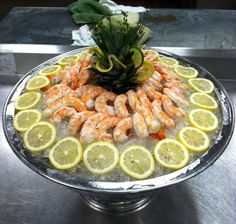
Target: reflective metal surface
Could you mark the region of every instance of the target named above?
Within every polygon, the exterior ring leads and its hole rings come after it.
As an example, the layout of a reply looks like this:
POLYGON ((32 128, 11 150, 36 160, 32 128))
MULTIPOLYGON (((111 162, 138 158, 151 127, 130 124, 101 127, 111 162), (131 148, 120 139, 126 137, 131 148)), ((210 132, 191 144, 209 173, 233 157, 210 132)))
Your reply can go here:
MULTIPOLYGON (((221 79, 231 79, 235 74, 235 66, 236 50, 211 49, 209 50, 189 48, 169 48, 157 47, 159 48, 173 53, 186 58, 199 64, 213 74, 216 78, 221 79)), ((73 46, 57 45, 37 45, 15 44, 0 44, 0 53, 9 53, 13 54, 17 70, 17 74, 15 75, 21 76, 35 67, 40 64, 56 55, 64 53, 68 51, 76 49, 77 48, 73 46)))
MULTIPOLYGON (((236 156, 235 152, 236 142, 234 137, 224 153, 211 168, 194 178, 179 184, 158 191, 154 198, 148 206, 142 210, 136 213, 117 217, 118 216, 98 213, 90 209, 80 200, 80 196, 75 192, 42 178, 23 165, 14 155, 10 149, 4 137, 1 128, 0 133, 0 160, 2 167, 0 171, 0 191, 1 195, 0 200, 0 223, 94 223, 121 223, 119 222, 128 223, 132 222, 143 223, 225 223, 230 224, 235 222, 235 209, 236 200, 235 196, 236 188, 236 176, 234 170, 236 166, 236 156)), ((233 100, 236 105, 236 95, 234 75, 231 80, 221 80, 233 100)), ((2 105, 12 86, 6 85, 0 85, 0 103, 2 105)), ((210 56, 209 61, 212 63, 210 56)), ((225 70, 226 74, 229 71, 225 70)))

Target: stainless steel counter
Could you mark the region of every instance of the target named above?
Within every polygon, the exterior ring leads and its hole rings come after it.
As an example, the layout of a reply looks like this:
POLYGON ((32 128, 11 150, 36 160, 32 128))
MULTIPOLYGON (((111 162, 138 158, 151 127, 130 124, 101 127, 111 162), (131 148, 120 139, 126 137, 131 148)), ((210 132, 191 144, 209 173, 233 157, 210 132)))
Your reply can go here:
MULTIPOLYGON (((146 42, 147 46, 154 46, 152 45, 175 47, 214 48, 219 48, 228 49, 236 47, 236 10, 223 10, 171 9, 152 8, 146 13, 140 13, 140 22, 151 29, 153 33, 152 37, 146 42)), ((71 16, 66 7, 14 7, 4 19, 0 23, 0 43, 36 44, 60 44, 71 45, 73 41, 71 39, 71 32, 79 27, 73 23, 71 16)))
MULTIPOLYGON (((1 166, 0 173, 0 224, 19 224, 54 223, 59 224, 64 223, 68 224, 79 223, 84 224, 89 223, 124 223, 151 224, 155 223, 168 224, 234 224, 236 220, 236 214, 235 210, 236 202, 236 174, 235 170, 236 166, 236 138, 235 133, 228 147, 221 157, 209 168, 199 175, 189 180, 174 186, 158 191, 152 202, 145 208, 135 213, 125 215, 115 216, 111 214, 100 213, 89 208, 81 199, 79 194, 69 189, 54 183, 40 176, 32 171, 21 162, 12 152, 5 139, 2 128, 2 122, 0 119, 0 162, 1 166)), ((220 79, 233 100, 234 107, 236 105, 236 73, 234 70, 236 59, 236 52, 226 50, 217 52, 213 50, 177 49, 167 49, 202 64, 220 79)), ((39 63, 54 55, 70 49, 67 47, 55 47, 49 54, 40 47, 41 52, 33 51, 31 47, 31 53, 24 48, 24 52, 17 50, 16 46, 9 47, 1 45, 0 52, 10 52, 14 56, 16 67, 16 74, 7 74, 17 79, 19 74, 23 74, 39 63)), ((6 75, 0 73, 0 97, 1 115, 3 104, 13 84, 10 77, 7 80, 6 75)), ((18 45, 18 49, 23 47, 18 45)), ((49 46, 44 46, 44 50, 49 46)))

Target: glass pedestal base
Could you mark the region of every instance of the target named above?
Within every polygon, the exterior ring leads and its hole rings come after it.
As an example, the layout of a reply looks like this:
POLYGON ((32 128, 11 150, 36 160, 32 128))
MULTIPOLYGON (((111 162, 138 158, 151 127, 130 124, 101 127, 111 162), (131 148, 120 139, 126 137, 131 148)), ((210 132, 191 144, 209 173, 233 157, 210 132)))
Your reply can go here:
POLYGON ((88 194, 83 194, 82 192, 81 196, 85 203, 95 210, 102 212, 115 213, 119 214, 124 213, 129 213, 137 211, 143 208, 149 204, 153 197, 153 194, 146 197, 131 199, 124 199, 120 198, 120 201, 118 198, 110 200, 101 198, 98 196, 93 197, 92 195, 88 194))

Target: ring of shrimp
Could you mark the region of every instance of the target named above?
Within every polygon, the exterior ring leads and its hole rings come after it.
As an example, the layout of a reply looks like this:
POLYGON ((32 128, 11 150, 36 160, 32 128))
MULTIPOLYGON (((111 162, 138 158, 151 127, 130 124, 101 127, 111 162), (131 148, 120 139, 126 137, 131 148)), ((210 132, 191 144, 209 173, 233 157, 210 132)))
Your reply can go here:
POLYGON ((81 142, 90 143, 96 140, 96 128, 98 123, 102 120, 106 119, 108 115, 106 114, 100 113, 96 113, 88 118, 84 123, 82 128, 80 132, 80 140, 81 142))
POLYGON ((67 117, 72 117, 75 113, 76 115, 76 110, 72 107, 62 106, 64 107, 62 107, 54 112, 51 116, 50 119, 50 121, 59 123, 63 121, 62 120, 66 118, 67 117))
POLYGON ((177 117, 184 118, 185 116, 185 114, 183 110, 179 107, 175 107, 171 100, 167 95, 163 94, 162 97, 163 107, 166 113, 171 117, 177 117))
POLYGON ((142 107, 142 114, 145 120, 147 127, 148 131, 150 134, 157 133, 159 131, 160 127, 160 123, 155 118, 152 111, 152 106, 150 101, 145 93, 145 92, 141 87, 137 88, 137 95, 140 101, 141 101, 142 107))
POLYGON ((128 139, 131 135, 130 131, 128 135, 128 132, 129 130, 132 131, 133 125, 133 121, 132 117, 127 117, 129 118, 125 118, 118 122, 115 128, 114 127, 113 136, 115 141, 118 142, 123 142, 127 140, 128 140, 128 139))
POLYGON ((118 122, 122 120, 122 118, 116 117, 109 117, 99 122, 97 126, 96 135, 97 139, 101 140, 102 141, 112 141, 112 134, 107 132, 110 131, 108 130, 116 126, 118 122))
POLYGON ((117 96, 115 100, 114 105, 115 111, 117 116, 120 117, 125 118, 129 116, 129 113, 127 109, 126 104, 128 99, 127 95, 123 94, 121 94, 117 96))
POLYGON ((132 119, 133 117, 133 127, 137 136, 140 138, 144 138, 148 136, 149 135, 145 121, 143 117, 140 113, 136 112, 135 114, 134 112, 132 119))
POLYGON ((51 104, 57 100, 66 96, 78 97, 77 96, 77 94, 68 86, 64 84, 58 84, 49 88, 46 92, 45 102, 47 106, 48 105, 51 104))
POLYGON ((74 114, 73 115, 70 120, 68 125, 68 129, 69 131, 72 135, 76 135, 76 134, 79 130, 80 129, 82 124, 91 116, 97 113, 94 111, 81 111, 83 112, 79 112, 74 114))
POLYGON ((78 111, 82 111, 86 110, 86 108, 83 102, 78 98, 69 96, 66 96, 54 102, 47 107, 43 112, 44 116, 49 116, 53 113, 58 109, 59 109, 63 106, 66 106, 73 107, 78 111))
POLYGON ((163 91, 167 96, 179 106, 180 106, 180 107, 184 105, 184 106, 188 106, 188 104, 189 104, 185 98, 185 97, 182 91, 176 87, 172 87, 174 88, 164 88, 163 91))
POLYGON ((105 113, 111 116, 116 116, 116 114, 113 106, 111 106, 106 103, 110 102, 114 102, 117 95, 115 93, 107 91, 108 92, 104 92, 96 98, 95 103, 95 107, 96 111, 103 113, 105 113))
POLYGON ((153 110, 154 116, 158 119, 162 126, 163 127, 169 128, 171 129, 175 127, 175 123, 173 119, 169 117, 170 116, 163 111, 162 110, 161 106, 158 101, 154 100, 152 103, 153 110))

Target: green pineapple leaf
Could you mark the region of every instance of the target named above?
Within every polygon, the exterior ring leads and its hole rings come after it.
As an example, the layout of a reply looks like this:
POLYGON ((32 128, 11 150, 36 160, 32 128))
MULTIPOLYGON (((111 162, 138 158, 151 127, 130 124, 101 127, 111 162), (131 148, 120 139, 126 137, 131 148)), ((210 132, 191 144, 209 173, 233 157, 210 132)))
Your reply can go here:
MULTIPOLYGON (((92 82, 93 84, 101 86, 105 88, 118 94, 124 93, 130 89, 136 88, 138 84, 137 77, 137 70, 141 65, 135 67, 135 64, 132 57, 133 53, 132 48, 141 48, 138 44, 142 37, 144 33, 143 31, 144 27, 140 24, 136 25, 132 25, 128 24, 127 20, 127 16, 124 12, 124 18, 123 22, 116 23, 112 22, 111 17, 107 17, 107 23, 100 22, 94 27, 93 31, 92 36, 99 49, 93 51, 92 50, 93 54, 90 60, 92 65, 91 71, 95 72, 95 77, 92 82)), ((142 57, 143 59, 143 54, 141 50, 139 51, 142 57)))

